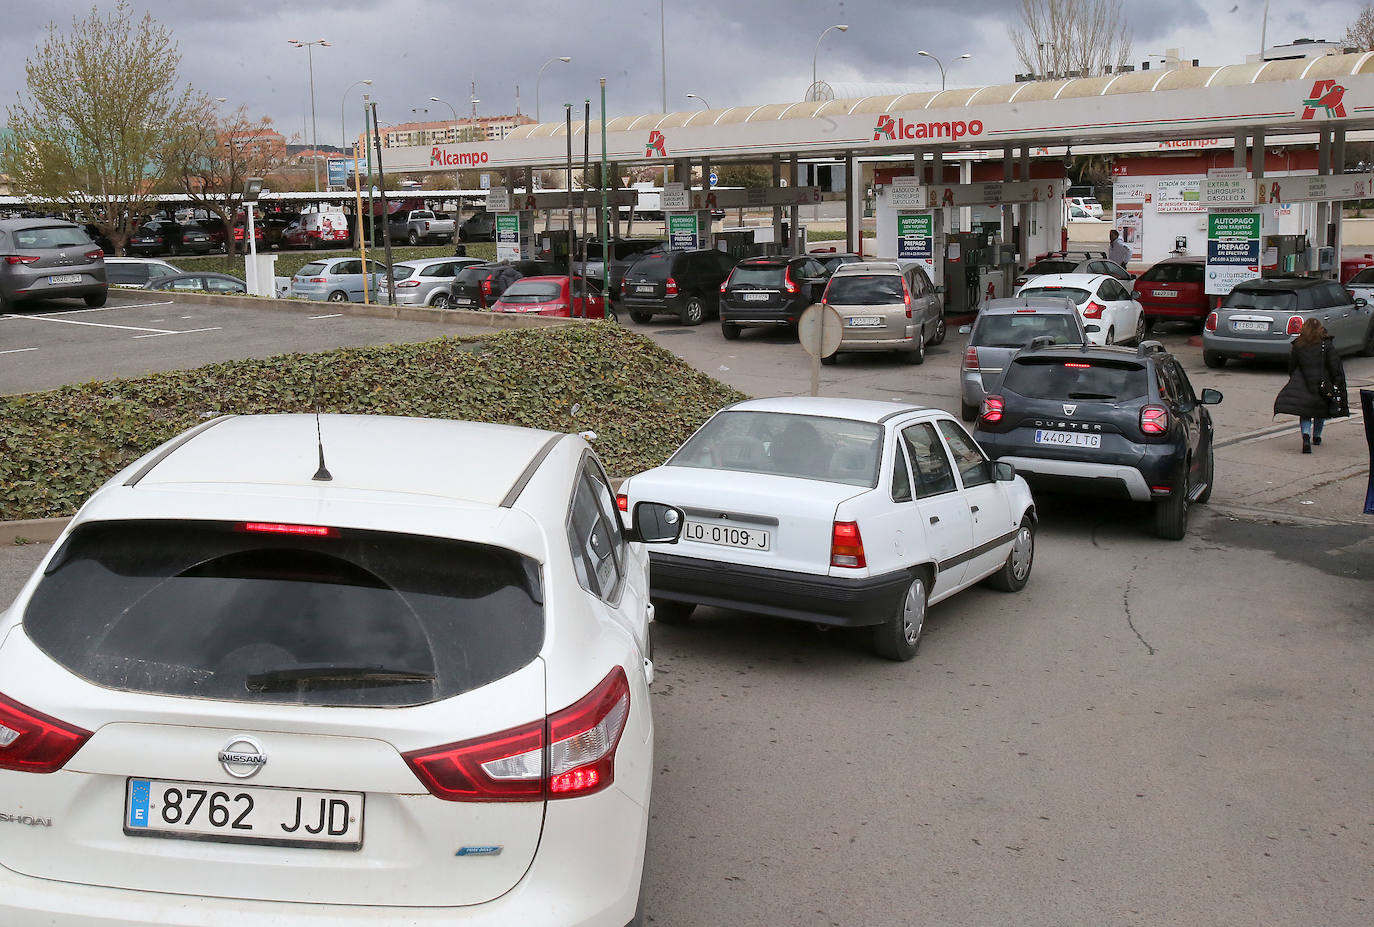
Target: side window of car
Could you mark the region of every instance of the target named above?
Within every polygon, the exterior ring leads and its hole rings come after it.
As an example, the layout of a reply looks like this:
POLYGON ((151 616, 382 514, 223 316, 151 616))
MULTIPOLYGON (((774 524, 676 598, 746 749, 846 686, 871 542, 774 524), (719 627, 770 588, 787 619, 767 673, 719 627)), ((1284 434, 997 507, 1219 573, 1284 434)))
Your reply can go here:
POLYGON ((334 265, 332 270, 326 272, 336 275, 357 274, 362 273, 360 261, 352 260, 347 261, 342 261, 334 265))
POLYGON ((1160 361, 1160 366, 1166 368, 1173 388, 1179 402, 1188 405, 1196 405, 1197 399, 1185 370, 1178 363, 1175 358, 1160 361))
POLYGON ((950 461, 939 438, 930 423, 919 423, 903 429, 902 441, 910 458, 917 498, 925 498, 956 490, 956 486, 950 461))
POLYGON ((905 453, 901 442, 898 442, 894 448, 893 467, 893 473, 891 485, 891 497, 894 502, 904 502, 912 500, 911 478, 905 453))
POLYGON ((1328 302, 1328 306, 1343 306, 1352 302, 1350 295, 1341 284, 1332 282, 1327 284, 1325 288, 1327 292, 1328 302))
POLYGON ((955 460, 961 478, 965 488, 992 482, 991 466, 979 448, 961 427, 953 421, 941 419, 938 424, 940 431, 943 435, 955 460))
POLYGON ((625 544, 620 528, 621 523, 614 497, 599 466, 589 456, 584 461, 574 489, 567 522, 569 543, 576 573, 583 588, 607 601, 614 602, 620 595, 625 559, 625 544))

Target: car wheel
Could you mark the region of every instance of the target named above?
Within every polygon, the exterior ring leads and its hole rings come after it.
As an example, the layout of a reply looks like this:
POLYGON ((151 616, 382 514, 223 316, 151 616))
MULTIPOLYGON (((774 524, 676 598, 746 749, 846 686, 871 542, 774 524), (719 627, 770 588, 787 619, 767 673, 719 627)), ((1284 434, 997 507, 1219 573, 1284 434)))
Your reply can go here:
POLYGON ((652 601, 655 608, 655 620, 669 625, 682 625, 688 622, 696 606, 694 604, 667 600, 656 599, 652 601))
POLYGON ((616 323, 619 321, 618 314, 613 305, 608 302, 605 307, 604 312, 604 319, 609 322, 616 323))
POLYGON ((1176 489, 1169 496, 1153 503, 1154 510, 1155 532, 1158 537, 1169 540, 1182 540, 1187 532, 1189 502, 1188 497, 1188 466, 1186 462, 1175 481, 1176 489))
POLYGON ((1146 334, 1152 333, 1155 329, 1156 325, 1156 319, 1152 317, 1146 317, 1142 315, 1142 320, 1143 332, 1146 334))
POLYGON ((926 350, 926 343, 923 328, 917 332, 917 345, 914 350, 903 352, 903 358, 908 364, 919 365, 924 363, 926 350))
POLYGON ((1018 592, 1027 584, 1033 564, 1035 540, 1035 525, 1029 517, 1024 517, 1021 522, 1003 568, 987 579, 988 585, 1005 592, 1018 592))
POLYGON ((337 303, 348 302, 348 295, 343 291, 332 291, 328 297, 328 301, 337 303))
POLYGON ((1214 481, 1214 457, 1212 444, 1209 439, 1207 454, 1204 471, 1205 487, 1195 501, 1199 504, 1206 504, 1209 500, 1212 493, 1214 481))
POLYGON ((178 246, 174 243, 170 243, 167 248, 167 252, 169 256, 174 257, 178 256, 179 250, 178 246))
POLYGON ((721 322, 721 329, 723 337, 727 340, 736 340, 740 337, 741 329, 739 325, 727 322, 721 322))
POLYGON ((630 316, 633 321, 638 324, 646 324, 651 320, 652 314, 648 312, 637 310, 630 310, 630 316))
POLYGON ((1146 332, 1146 320, 1142 313, 1138 318, 1136 329, 1132 341, 1132 345, 1139 346, 1144 339, 1146 332))
POLYGON ((976 404, 972 405, 961 401, 961 418, 966 422, 972 422, 977 418, 980 410, 980 406, 976 404))
POLYGON ((918 574, 913 577, 895 611, 889 620, 873 628, 872 646, 877 655, 895 661, 907 661, 914 657, 918 648, 925 617, 928 596, 924 574, 918 574))
POLYGON ((831 366, 837 364, 838 360, 839 352, 837 351, 827 355, 821 356, 820 361, 823 365, 831 366))
POLYGON ((698 296, 691 296, 687 300, 680 312, 680 320, 682 324, 692 326, 698 325, 703 321, 705 312, 704 304, 698 296))
POLYGON ((1203 351, 1203 360, 1206 367, 1213 369, 1219 369, 1225 367, 1227 360, 1224 356, 1217 352, 1211 351, 1203 351))
POLYGON ((430 303, 431 307, 438 309, 449 309, 449 295, 441 292, 434 296, 430 303))
POLYGON ((932 338, 930 343, 933 345, 939 345, 943 343, 947 334, 947 324, 944 318, 942 317, 937 320, 937 324, 935 334, 932 338))
POLYGON ((413 247, 418 245, 420 240, 418 234, 412 230, 407 237, 408 244, 413 247))
POLYGON ((84 297, 84 303, 89 308, 99 308, 104 306, 107 301, 107 292, 102 292, 98 294, 89 294, 84 297))
POLYGON ((1104 345, 1109 346, 1115 344, 1115 338, 1114 327, 1109 327, 1104 336, 1104 345))

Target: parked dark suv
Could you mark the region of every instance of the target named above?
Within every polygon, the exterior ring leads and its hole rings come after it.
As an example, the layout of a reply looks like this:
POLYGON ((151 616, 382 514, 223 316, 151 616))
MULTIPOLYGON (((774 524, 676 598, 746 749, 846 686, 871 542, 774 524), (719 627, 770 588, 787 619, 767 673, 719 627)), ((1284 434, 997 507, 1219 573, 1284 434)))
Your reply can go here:
POLYGON ((108 290, 103 252, 88 237, 80 226, 58 219, 0 219, 0 312, 6 311, 15 303, 29 300, 68 297, 83 298, 88 307, 104 306, 108 290))
POLYGON ((1033 346, 1012 357, 996 393, 985 397, 974 437, 992 458, 1009 461, 1036 491, 1055 491, 1152 503, 1156 535, 1177 541, 1186 535, 1189 504, 1207 502, 1213 487, 1213 425, 1206 406, 1222 401, 1221 392, 1205 388, 1199 399, 1180 363, 1156 341, 1146 341, 1138 348, 1033 346))
POLYGON ((762 326, 795 325, 803 312, 811 305, 820 301, 830 275, 817 258, 803 255, 790 257, 760 257, 746 258, 736 265, 720 288, 719 310, 722 332, 726 339, 738 338, 742 326, 762 326))
POLYGON ((648 322, 653 315, 669 313, 677 315, 683 325, 697 325, 703 321, 709 311, 717 305, 720 288, 737 261, 724 252, 713 250, 678 250, 642 255, 626 272, 621 285, 619 305, 628 310, 632 319, 638 323, 648 322))
POLYGON ((127 249, 130 254, 144 256, 168 255, 173 257, 183 253, 196 254, 208 254, 215 245, 208 230, 198 223, 181 224, 168 220, 155 220, 146 221, 129 239, 127 249))

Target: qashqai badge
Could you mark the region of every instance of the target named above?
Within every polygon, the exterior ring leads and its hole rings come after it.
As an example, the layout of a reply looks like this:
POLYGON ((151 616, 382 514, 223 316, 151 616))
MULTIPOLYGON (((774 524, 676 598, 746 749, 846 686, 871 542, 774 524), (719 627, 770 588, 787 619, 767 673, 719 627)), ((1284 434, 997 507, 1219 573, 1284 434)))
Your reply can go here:
POLYGON ((266 763, 267 757, 260 744, 251 737, 242 736, 232 739, 218 754, 219 761, 226 772, 236 778, 245 779, 256 775, 266 763))

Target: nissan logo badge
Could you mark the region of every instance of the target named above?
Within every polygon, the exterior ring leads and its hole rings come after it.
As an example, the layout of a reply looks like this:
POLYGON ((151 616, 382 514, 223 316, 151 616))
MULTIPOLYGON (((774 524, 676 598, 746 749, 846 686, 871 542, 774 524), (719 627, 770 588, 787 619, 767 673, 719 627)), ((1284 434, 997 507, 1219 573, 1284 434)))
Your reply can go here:
POLYGON ((260 744, 251 737, 242 736, 231 740, 218 754, 219 762, 228 774, 236 778, 245 779, 256 775, 268 760, 260 744))

